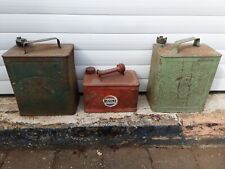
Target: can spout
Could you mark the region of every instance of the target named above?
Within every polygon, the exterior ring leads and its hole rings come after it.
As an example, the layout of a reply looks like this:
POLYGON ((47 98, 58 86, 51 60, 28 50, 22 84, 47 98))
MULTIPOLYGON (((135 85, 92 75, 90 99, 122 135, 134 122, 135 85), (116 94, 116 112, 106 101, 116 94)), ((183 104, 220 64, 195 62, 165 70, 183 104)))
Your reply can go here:
POLYGON ((30 44, 32 44, 40 42, 48 41, 52 40, 56 40, 57 42, 58 47, 61 48, 61 44, 59 39, 55 37, 42 39, 37 40, 29 41, 26 39, 21 37, 17 37, 16 40, 16 45, 19 47, 23 47, 24 49, 24 53, 26 54, 27 52, 26 47, 30 44))
POLYGON ((160 36, 158 37, 157 37, 156 41, 158 45, 159 43, 162 47, 165 46, 166 42, 167 44, 167 37, 160 36))

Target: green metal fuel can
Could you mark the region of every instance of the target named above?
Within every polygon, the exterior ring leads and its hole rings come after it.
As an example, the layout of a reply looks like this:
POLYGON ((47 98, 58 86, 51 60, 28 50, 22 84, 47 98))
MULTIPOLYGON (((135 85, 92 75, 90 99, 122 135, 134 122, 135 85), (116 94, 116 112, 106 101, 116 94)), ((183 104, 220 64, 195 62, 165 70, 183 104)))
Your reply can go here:
POLYGON ((158 112, 199 112, 203 111, 205 103, 217 69, 221 56, 222 55, 210 47, 204 44, 200 44, 200 39, 195 37, 180 40, 175 42, 174 44, 167 44, 166 41, 168 39, 161 37, 157 37, 157 44, 153 45, 151 64, 148 87, 147 88, 147 97, 150 105, 153 111, 158 112), (189 43, 185 44, 183 43, 194 41, 194 44, 189 43))
POLYGON ((60 41, 56 38, 40 39, 42 40, 31 41, 18 37, 16 41, 17 45, 10 49, 5 53, 3 55, 4 62, 10 79, 21 115, 66 115, 75 114, 78 102, 78 94, 74 61, 74 44, 60 44, 60 41), (33 43, 57 39, 57 44, 49 44, 45 43, 35 44, 33 43))

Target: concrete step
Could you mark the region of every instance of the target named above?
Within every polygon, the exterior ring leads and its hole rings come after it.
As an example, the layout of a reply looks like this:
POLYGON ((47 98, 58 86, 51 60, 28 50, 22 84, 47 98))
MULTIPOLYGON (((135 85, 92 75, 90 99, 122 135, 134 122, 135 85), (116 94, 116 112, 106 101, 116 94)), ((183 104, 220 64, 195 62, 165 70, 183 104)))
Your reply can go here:
POLYGON ((213 144, 225 144, 225 116, 225 94, 211 94, 208 99, 204 112, 200 113, 158 113, 152 112, 144 95, 139 95, 138 111, 134 113, 94 113, 90 114, 83 111, 83 106, 82 97, 81 97, 78 109, 76 115, 66 116, 20 116, 16 102, 15 97, 11 96, 0 96, 0 147, 12 148, 13 147, 35 147, 39 148, 72 147, 87 147, 108 146, 115 147, 129 145, 174 145, 213 144))

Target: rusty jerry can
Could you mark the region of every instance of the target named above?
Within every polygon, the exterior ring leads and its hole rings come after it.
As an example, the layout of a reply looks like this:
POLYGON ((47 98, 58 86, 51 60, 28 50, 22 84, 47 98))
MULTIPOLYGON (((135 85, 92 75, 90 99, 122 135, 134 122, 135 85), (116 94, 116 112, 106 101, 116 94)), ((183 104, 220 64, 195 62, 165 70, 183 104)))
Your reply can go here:
POLYGON ((208 46, 204 44, 200 44, 200 38, 190 38, 177 41, 173 44, 166 44, 166 38, 161 37, 157 37, 157 44, 153 44, 153 51, 152 55, 149 81, 147 91, 147 96, 150 106, 154 112, 199 112, 203 111, 205 103, 217 69, 221 56, 218 52, 208 46), (194 44, 182 44, 190 41, 194 41, 194 44))
POLYGON ((18 37, 16 41, 17 45, 7 51, 3 56, 6 67, 14 92, 21 115, 70 115, 75 113, 76 111, 79 96, 78 95, 77 84, 75 75, 74 56, 74 44, 60 44, 60 41, 56 38, 40 39, 42 40, 31 41, 18 37), (45 41, 56 39, 58 45, 52 44, 33 44, 33 43, 45 41))
POLYGON ((131 70, 125 70, 125 64, 118 64, 116 68, 105 70, 100 71, 100 70, 95 71, 95 67, 90 67, 86 68, 83 84, 84 88, 84 111, 89 113, 104 112, 133 112, 137 111, 138 92, 139 86, 139 82, 135 71, 131 70))

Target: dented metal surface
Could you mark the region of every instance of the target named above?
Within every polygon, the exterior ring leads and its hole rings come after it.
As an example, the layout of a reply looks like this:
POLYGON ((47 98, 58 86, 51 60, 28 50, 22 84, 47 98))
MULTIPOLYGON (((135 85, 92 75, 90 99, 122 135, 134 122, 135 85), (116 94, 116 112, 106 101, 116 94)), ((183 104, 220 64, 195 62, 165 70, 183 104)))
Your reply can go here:
POLYGON ((77 84, 75 75, 74 56, 74 46, 71 44, 63 44, 59 46, 52 44, 36 44, 27 46, 27 53, 24 53, 24 49, 20 47, 16 46, 10 49, 5 53, 4 52, 3 57, 10 79, 17 101, 21 116, 22 115, 58 115, 75 114, 78 101, 78 95, 77 84))
POLYGON ((123 64, 119 64, 116 68, 111 69, 102 71, 98 70, 91 73, 88 67, 87 69, 84 78, 83 84, 84 88, 84 111, 89 113, 104 112, 136 112, 137 108, 138 93, 139 83, 136 73, 132 70, 125 70, 125 66, 123 64))
POLYGON ((205 102, 219 63, 221 55, 217 52, 211 48, 206 45, 202 44, 200 46, 200 42, 199 38, 191 38, 178 41, 173 44, 166 44, 163 46, 160 44, 154 44, 153 49, 151 68, 147 93, 148 99, 151 107, 154 111, 159 112, 199 112, 203 111, 205 102), (194 40, 194 44, 181 44, 190 40, 194 40))

